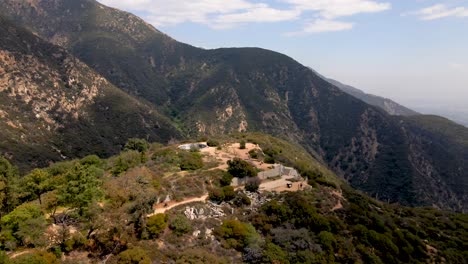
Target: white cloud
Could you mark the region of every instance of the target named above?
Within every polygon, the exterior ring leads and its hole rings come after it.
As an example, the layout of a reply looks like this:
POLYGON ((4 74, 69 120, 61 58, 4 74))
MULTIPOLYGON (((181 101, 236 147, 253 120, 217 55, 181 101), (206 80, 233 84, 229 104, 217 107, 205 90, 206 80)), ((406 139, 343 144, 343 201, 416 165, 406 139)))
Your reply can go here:
MULTIPOLYGON (((303 19, 304 23, 302 34, 345 30, 353 28, 353 23, 337 21, 338 18, 364 13, 371 13, 380 12, 392 8, 389 3, 378 2, 377 0, 277 0, 287 5, 283 9, 275 8, 266 3, 261 3, 257 0, 142 0, 97 0, 104 4, 129 11, 142 13, 146 20, 156 26, 168 26, 188 22, 203 24, 216 29, 230 28, 250 23, 269 23, 291 21, 303 19), (315 21, 309 21, 312 16, 315 21)), ((300 32, 288 34, 295 35, 300 32)))
POLYGON ((297 19, 300 15, 300 12, 293 10, 284 10, 272 8, 268 5, 263 3, 255 3, 245 0, 173 0, 169 1, 165 0, 138 0, 134 1, 130 0, 100 0, 101 3, 111 6, 131 11, 146 12, 145 18, 151 23, 157 26, 161 26, 174 25, 186 22, 190 22, 204 24, 214 28, 226 28, 235 26, 239 24, 254 22, 264 22, 262 23, 284 21, 297 19))
POLYGON ((464 7, 456 7, 450 8, 447 6, 443 4, 435 4, 437 5, 430 6, 419 10, 414 12, 409 13, 410 15, 414 15, 418 16, 421 20, 434 20, 449 17, 468 17, 468 9, 464 7))
POLYGON ((286 36, 292 36, 303 35, 311 33, 315 33, 330 32, 340 31, 352 29, 354 24, 352 23, 346 22, 342 22, 333 20, 317 19, 317 20, 306 23, 302 31, 294 32, 287 33, 286 36))
POLYGON ((282 1, 293 5, 297 8, 303 11, 318 11, 320 16, 326 19, 331 19, 339 17, 348 16, 354 15, 362 13, 371 13, 380 12, 391 9, 391 3, 381 3, 376 1, 362 0, 282 0, 282 1))
POLYGON ((391 5, 390 3, 365 0, 280 0, 283 2, 293 5, 295 9, 299 10, 303 13, 312 12, 315 17, 315 20, 306 22, 302 30, 298 32, 292 32, 285 34, 288 36, 292 36, 316 33, 339 31, 348 30, 352 29, 355 23, 338 21, 337 18, 351 16, 364 13, 373 13, 380 12, 391 9, 391 5))

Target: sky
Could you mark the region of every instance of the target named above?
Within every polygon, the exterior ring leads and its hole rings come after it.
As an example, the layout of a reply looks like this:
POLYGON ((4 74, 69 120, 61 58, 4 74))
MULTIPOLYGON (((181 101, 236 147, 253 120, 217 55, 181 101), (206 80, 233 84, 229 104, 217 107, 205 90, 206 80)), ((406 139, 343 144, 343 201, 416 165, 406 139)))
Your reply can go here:
POLYGON ((131 12, 139 16, 176 40, 207 49, 223 47, 259 47, 281 52, 314 69, 325 76, 356 87, 366 92, 393 99, 400 103, 424 112, 429 112, 433 109, 462 112, 468 114, 468 0, 446 0, 442 1, 424 0, 98 0, 103 4, 131 12))

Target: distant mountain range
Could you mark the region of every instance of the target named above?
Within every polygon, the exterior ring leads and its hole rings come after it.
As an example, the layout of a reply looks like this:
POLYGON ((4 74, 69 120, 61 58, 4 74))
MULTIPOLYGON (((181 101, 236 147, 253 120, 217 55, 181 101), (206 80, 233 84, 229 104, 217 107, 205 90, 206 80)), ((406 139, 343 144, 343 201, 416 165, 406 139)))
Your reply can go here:
POLYGON ((328 81, 345 92, 367 103, 378 107, 384 110, 391 115, 395 115, 408 116, 417 115, 420 114, 389 99, 382 97, 366 93, 354 87, 347 85, 335 80, 327 78, 327 82, 328 81))
POLYGON ((468 210, 468 129, 440 117, 420 115, 389 100, 352 91, 343 92, 337 83, 331 83, 285 55, 258 48, 241 48, 206 50, 178 42, 159 31, 134 15, 104 6, 93 0, 5 0, 0 2, 0 13, 13 23, 2 20, 1 29, 0 51, 2 55, 0 81, 3 85, 2 92, 1 152, 26 169, 30 163, 44 164, 63 158, 73 158, 96 152, 106 157, 116 152, 129 137, 141 137, 164 142, 175 139, 252 131, 260 131, 281 137, 302 146, 312 155, 354 186, 382 200, 410 205, 430 205, 461 211, 468 210))

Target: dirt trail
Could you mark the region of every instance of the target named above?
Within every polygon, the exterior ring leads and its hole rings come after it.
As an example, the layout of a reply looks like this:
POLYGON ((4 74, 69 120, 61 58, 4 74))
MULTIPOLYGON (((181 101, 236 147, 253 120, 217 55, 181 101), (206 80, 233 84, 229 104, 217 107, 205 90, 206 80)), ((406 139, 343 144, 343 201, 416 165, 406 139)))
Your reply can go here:
POLYGON ((273 165, 269 164, 266 164, 260 161, 255 159, 251 159, 249 153, 250 150, 262 150, 258 145, 250 143, 246 143, 246 149, 240 149, 240 143, 233 143, 235 144, 224 145, 220 150, 214 147, 210 147, 201 149, 201 153, 206 154, 212 158, 215 158, 220 164, 216 167, 210 170, 216 169, 220 169, 225 170, 228 168, 227 161, 236 158, 240 158, 248 161, 258 168, 263 170, 267 170, 273 165))
POLYGON ((200 197, 189 198, 179 202, 170 202, 166 203, 167 205, 168 206, 164 206, 164 203, 160 204, 156 206, 154 211, 153 214, 147 216, 157 215, 156 214, 164 213, 169 210, 175 207, 186 204, 194 202, 204 202, 207 200, 208 196, 208 194, 206 194, 200 197))
POLYGON ((27 250, 22 251, 11 253, 13 254, 8 255, 10 259, 13 259, 22 255, 28 254, 33 252, 34 251, 29 249, 27 250))

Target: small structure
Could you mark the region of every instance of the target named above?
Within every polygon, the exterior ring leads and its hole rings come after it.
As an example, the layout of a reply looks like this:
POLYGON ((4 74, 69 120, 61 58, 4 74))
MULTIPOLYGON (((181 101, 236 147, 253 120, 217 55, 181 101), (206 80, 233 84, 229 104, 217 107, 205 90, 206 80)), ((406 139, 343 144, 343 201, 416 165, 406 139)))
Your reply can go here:
POLYGON ((203 149, 208 147, 209 146, 205 143, 188 143, 190 144, 186 144, 178 146, 179 149, 189 151, 193 149, 203 149))
MULTIPOLYGON (((265 171, 259 172, 257 177, 255 177, 261 181, 263 181, 279 177, 286 179, 292 179, 299 180, 301 177, 297 171, 296 169, 290 167, 286 167, 280 164, 274 164, 272 169, 265 171)), ((232 181, 231 186, 235 187, 237 186, 244 185, 252 178, 239 178, 235 177, 232 181)))

